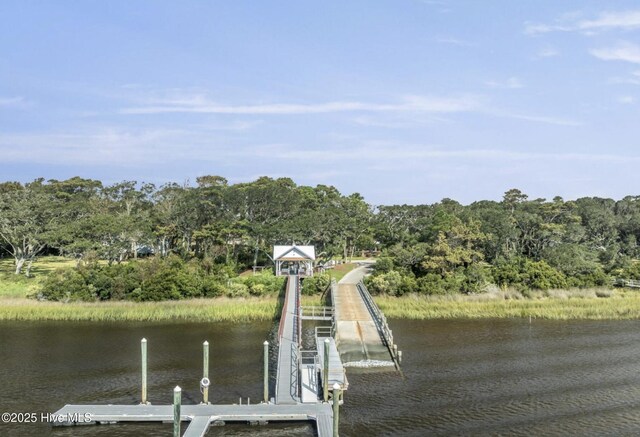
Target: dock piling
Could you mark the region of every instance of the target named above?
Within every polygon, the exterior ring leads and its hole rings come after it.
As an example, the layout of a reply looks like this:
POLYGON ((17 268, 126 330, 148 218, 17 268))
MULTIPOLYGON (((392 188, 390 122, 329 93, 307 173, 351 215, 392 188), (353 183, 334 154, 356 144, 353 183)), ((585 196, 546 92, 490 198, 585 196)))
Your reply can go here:
POLYGON ((328 338, 324 340, 324 352, 323 375, 323 384, 324 402, 328 402, 329 389, 329 385, 328 381, 329 377, 329 363, 330 345, 330 341, 328 338))
POLYGON ((181 389, 178 385, 174 389, 173 414, 173 437, 180 437, 181 413, 181 389))
POLYGON ((203 397, 203 404, 209 404, 208 397, 209 399, 209 388, 210 384, 209 373, 209 342, 204 340, 203 345, 203 376, 201 381, 201 385, 203 397))
POLYGON ((340 385, 336 383, 333 386, 333 437, 339 437, 339 414, 340 392, 340 385))
POLYGON ((265 341, 263 344, 264 348, 264 361, 263 394, 263 401, 266 405, 269 401, 269 379, 268 375, 269 369, 269 342, 265 341))
POLYGON ((147 395, 147 341, 145 337, 141 341, 141 404, 148 404, 147 395))

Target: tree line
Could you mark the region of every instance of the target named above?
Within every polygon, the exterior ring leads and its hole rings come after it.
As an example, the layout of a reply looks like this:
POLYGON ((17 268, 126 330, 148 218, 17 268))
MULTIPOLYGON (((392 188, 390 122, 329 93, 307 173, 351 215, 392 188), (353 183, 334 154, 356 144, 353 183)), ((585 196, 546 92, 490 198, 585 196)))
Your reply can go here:
POLYGON ((196 179, 196 186, 171 183, 157 187, 153 184, 125 181, 105 186, 101 181, 76 177, 64 181, 37 179, 30 183, 6 182, 0 184, 0 250, 14 258, 16 275, 24 272, 28 276, 33 262, 42 254, 52 253, 74 258, 80 261, 96 258, 112 264, 146 255, 165 257, 172 254, 187 260, 195 258, 218 264, 232 265, 239 270, 249 266, 269 264, 272 246, 277 243, 314 244, 321 259, 352 256, 356 248, 372 246, 370 222, 373 216, 370 207, 359 194, 343 195, 333 186, 298 186, 289 178, 274 179, 263 177, 249 183, 229 184, 225 178, 217 176, 204 176, 196 179))
POLYGON ((291 243, 315 245, 321 262, 334 258, 346 259, 366 250, 380 252, 374 275, 368 281, 373 291, 400 294, 411 291, 430 293, 481 291, 488 284, 542 289, 606 284, 614 275, 640 279, 638 264, 640 231, 640 196, 628 196, 620 200, 592 197, 566 201, 558 196, 551 200, 530 198, 516 188, 506 192, 501 201, 478 201, 465 206, 452 199, 424 205, 369 205, 360 194, 343 195, 333 185, 299 186, 290 179, 262 177, 252 182, 231 184, 221 176, 202 176, 192 185, 171 183, 160 186, 129 181, 106 185, 97 180, 76 177, 66 180, 37 179, 28 183, 0 182, 0 250, 15 260, 15 273, 29 275, 32 263, 42 254, 57 254, 76 259, 79 264, 97 259, 112 265, 143 256, 158 258, 178 257, 184 262, 199 262, 239 272, 254 265, 271 265, 270 255, 273 244, 291 243))

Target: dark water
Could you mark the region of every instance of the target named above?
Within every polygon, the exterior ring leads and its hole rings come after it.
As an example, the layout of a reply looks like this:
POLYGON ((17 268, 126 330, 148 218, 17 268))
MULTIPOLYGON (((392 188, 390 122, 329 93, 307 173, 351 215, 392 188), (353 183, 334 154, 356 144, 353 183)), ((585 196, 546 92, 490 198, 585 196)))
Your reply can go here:
MULTIPOLYGON (((503 320, 499 321, 391 321, 394 335, 404 353, 403 377, 396 373, 349 373, 350 386, 341 415, 341 436, 401 435, 640 435, 640 322, 554 322, 503 320)), ((201 370, 201 342, 207 338, 211 343, 212 402, 235 403, 241 397, 258 401, 261 395, 262 342, 272 335, 272 323, 254 323, 248 326, 229 324, 178 324, 0 323, 0 411, 52 413, 67 403, 135 403, 139 402, 139 338, 146 337, 149 342, 149 396, 152 403, 170 403, 174 385, 183 387, 183 403, 197 403, 200 399, 198 386, 201 370)), ((113 425, 50 429, 47 424, 0 425, 0 436, 171 436, 171 425, 113 425)), ((258 427, 239 425, 212 428, 209 435, 236 436, 314 435, 312 425, 287 424, 258 427)))

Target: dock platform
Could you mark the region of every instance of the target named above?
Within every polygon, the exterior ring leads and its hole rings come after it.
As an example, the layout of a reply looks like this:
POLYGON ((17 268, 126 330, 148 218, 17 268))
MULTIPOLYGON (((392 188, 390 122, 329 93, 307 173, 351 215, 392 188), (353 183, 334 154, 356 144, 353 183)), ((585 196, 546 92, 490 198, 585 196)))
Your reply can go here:
MULTIPOLYGON (((254 422, 263 423, 278 421, 314 421, 318 435, 322 437, 328 437, 332 435, 332 410, 330 404, 316 403, 314 404, 280 405, 268 404, 242 405, 182 405, 181 410, 181 420, 189 423, 182 437, 201 437, 205 435, 213 422, 254 422)), ((164 423, 173 421, 173 405, 67 405, 55 413, 56 417, 64 419, 53 425, 96 424, 108 424, 120 422, 155 422, 164 423), (90 418, 88 422, 83 421, 85 417, 90 418)))

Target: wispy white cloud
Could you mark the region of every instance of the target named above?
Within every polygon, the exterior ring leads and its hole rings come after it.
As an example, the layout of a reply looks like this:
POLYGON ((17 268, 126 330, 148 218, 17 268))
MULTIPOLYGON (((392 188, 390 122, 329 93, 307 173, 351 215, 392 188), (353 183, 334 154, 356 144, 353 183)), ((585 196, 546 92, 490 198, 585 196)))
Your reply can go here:
POLYGON ((631 30, 640 28, 640 10, 631 10, 627 11, 614 11, 604 12, 592 19, 569 19, 563 18, 558 20, 553 24, 543 24, 525 23, 525 33, 531 35, 560 31, 564 32, 577 31, 589 34, 601 31, 612 30, 631 30))
POLYGON ((23 97, 19 96, 17 97, 0 97, 0 108, 24 108, 29 106, 29 102, 23 97))
POLYGON ((516 89, 523 88, 524 86, 521 80, 516 77, 511 77, 504 81, 488 81, 484 83, 491 88, 510 89, 516 89))
POLYGON ((500 117, 509 118, 539 123, 561 126, 573 127, 584 126, 583 122, 576 120, 559 117, 545 116, 530 114, 524 114, 511 111, 507 111, 496 109, 486 109, 485 112, 489 115, 500 117))
POLYGON ((617 98, 618 103, 625 104, 632 104, 636 102, 636 99, 632 96, 621 96, 617 98))
POLYGON ((380 142, 373 141, 362 145, 349 148, 322 148, 306 150, 294 150, 284 145, 274 145, 260 148, 256 153, 264 158, 268 158, 280 160, 290 160, 311 159, 315 162, 332 162, 352 160, 367 162, 372 161, 382 163, 386 166, 390 163, 399 161, 410 162, 416 160, 457 159, 501 161, 528 161, 532 160, 551 161, 571 161, 619 163, 640 162, 640 156, 609 154, 596 154, 565 152, 554 153, 518 152, 502 149, 447 149, 441 146, 408 144, 392 142, 380 142))
POLYGON ((200 95, 176 99, 168 99, 141 106, 121 109, 119 113, 128 114, 194 113, 258 115, 280 115, 315 114, 345 112, 424 112, 442 113, 464 112, 476 109, 480 106, 479 98, 475 96, 447 97, 407 96, 398 103, 371 103, 355 101, 338 101, 322 103, 299 104, 291 103, 277 103, 242 105, 221 104, 210 100, 204 96, 200 95))
POLYGON ((396 117, 362 115, 353 118, 353 122, 359 125, 373 127, 378 127, 392 129, 414 128, 415 127, 423 126, 430 123, 449 123, 453 120, 441 116, 418 114, 419 115, 396 117))
POLYGON ((196 136, 192 131, 177 129, 148 129, 138 130, 113 127, 103 127, 71 132, 18 133, 8 133, 0 134, 0 163, 20 162, 25 163, 38 163, 54 165, 88 165, 105 166, 116 165, 126 167, 163 163, 184 158, 202 147, 202 136, 212 143, 211 134, 199 132, 196 136))
POLYGON ((605 60, 623 61, 640 64, 640 46, 629 42, 619 42, 616 46, 606 47, 591 50, 590 53, 594 56, 600 59, 605 60))
POLYGON ((553 47, 546 47, 541 49, 537 52, 536 57, 540 58, 544 58, 555 57, 560 55, 560 51, 557 49, 553 47))
POLYGON ((476 46, 477 44, 473 42, 457 38, 451 37, 446 37, 440 36, 442 37, 438 37, 434 38, 434 41, 441 44, 446 44, 463 47, 469 47, 476 46))
POLYGON ((608 83, 615 84, 625 84, 640 85, 640 71, 633 71, 629 76, 621 77, 620 76, 612 77, 608 80, 608 83))

